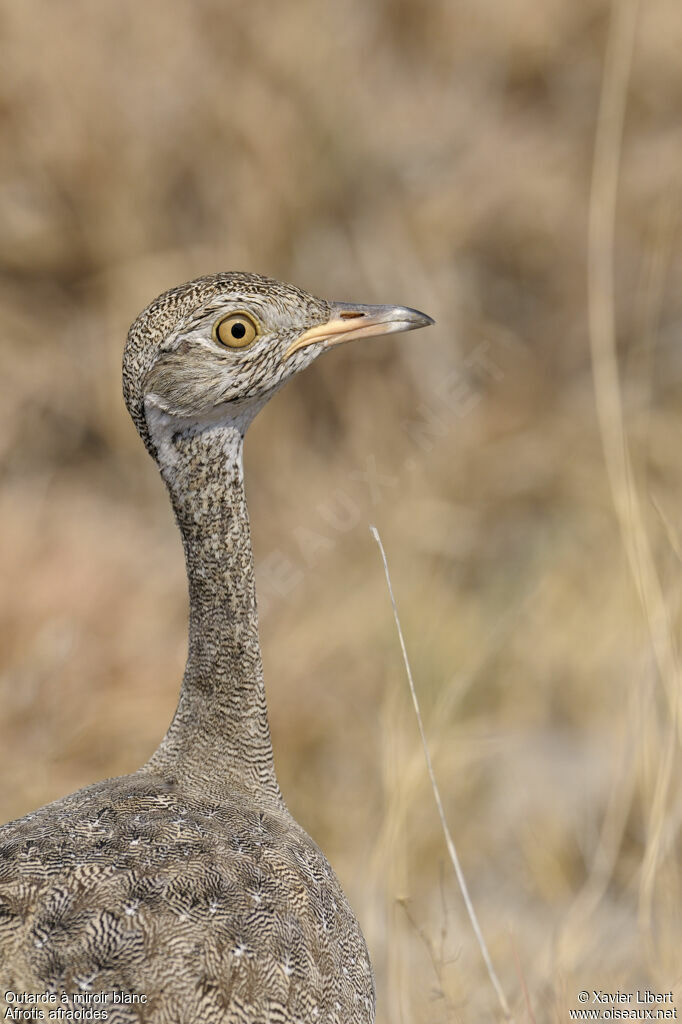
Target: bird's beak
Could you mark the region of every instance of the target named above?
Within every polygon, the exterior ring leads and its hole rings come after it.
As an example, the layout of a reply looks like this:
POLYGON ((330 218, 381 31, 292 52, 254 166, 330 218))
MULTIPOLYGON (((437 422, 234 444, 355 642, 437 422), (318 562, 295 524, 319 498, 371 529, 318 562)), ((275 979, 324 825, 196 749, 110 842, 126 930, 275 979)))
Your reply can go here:
POLYGON ((338 302, 332 305, 331 316, 327 322, 309 328, 293 341, 285 353, 285 360, 295 352, 312 344, 321 343, 325 349, 356 339, 374 337, 385 334, 412 330, 430 325, 435 322, 431 317, 413 308, 387 305, 363 305, 338 302))

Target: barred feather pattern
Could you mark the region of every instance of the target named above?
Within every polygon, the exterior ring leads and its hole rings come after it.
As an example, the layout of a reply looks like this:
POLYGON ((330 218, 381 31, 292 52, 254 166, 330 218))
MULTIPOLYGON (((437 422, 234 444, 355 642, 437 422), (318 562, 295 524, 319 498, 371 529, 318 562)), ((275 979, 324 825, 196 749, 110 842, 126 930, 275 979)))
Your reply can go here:
POLYGON ((143 772, 91 786, 2 828, 0 848, 0 992, 67 992, 74 1007, 73 993, 120 992, 146 1000, 125 1005, 107 1003, 109 1024, 158 1024, 288 1022, 362 1023, 373 1019, 373 984, 368 955, 357 921, 324 855, 287 812, 238 797, 219 802, 187 798, 178 784, 143 772))

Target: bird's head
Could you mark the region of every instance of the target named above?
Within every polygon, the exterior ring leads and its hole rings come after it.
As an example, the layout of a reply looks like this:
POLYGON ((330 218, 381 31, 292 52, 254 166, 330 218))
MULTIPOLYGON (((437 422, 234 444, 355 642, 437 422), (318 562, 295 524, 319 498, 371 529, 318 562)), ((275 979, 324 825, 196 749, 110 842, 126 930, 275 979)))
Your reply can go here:
POLYGON ((417 328, 433 323, 429 316, 407 307, 357 305, 323 301, 293 286, 254 274, 223 273, 193 281, 164 293, 144 310, 130 328, 123 361, 123 385, 126 404, 136 426, 150 452, 157 458, 160 432, 196 432, 219 423, 236 423, 243 432, 253 416, 279 387, 329 347, 350 340, 417 328))

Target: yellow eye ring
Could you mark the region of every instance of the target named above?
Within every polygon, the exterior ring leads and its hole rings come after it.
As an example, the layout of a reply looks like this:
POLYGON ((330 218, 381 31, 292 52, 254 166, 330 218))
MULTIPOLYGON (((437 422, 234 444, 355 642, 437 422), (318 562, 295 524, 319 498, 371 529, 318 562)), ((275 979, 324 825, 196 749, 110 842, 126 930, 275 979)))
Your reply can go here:
POLYGON ((249 314, 245 312, 233 312, 217 321, 213 328, 213 336, 215 341, 227 347, 240 349, 249 346, 259 335, 259 326, 256 320, 249 314))

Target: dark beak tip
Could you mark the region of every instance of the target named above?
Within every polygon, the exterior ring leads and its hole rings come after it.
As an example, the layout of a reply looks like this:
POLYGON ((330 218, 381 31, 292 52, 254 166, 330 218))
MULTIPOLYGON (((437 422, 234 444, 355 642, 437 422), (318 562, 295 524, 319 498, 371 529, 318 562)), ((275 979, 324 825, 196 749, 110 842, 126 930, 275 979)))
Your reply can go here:
POLYGON ((410 320, 415 329, 431 326, 436 323, 435 319, 419 310, 411 309, 409 311, 411 315, 410 320))

